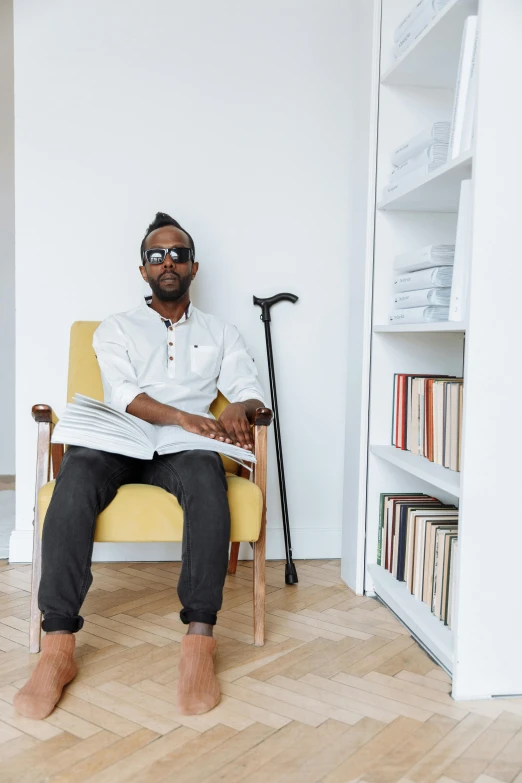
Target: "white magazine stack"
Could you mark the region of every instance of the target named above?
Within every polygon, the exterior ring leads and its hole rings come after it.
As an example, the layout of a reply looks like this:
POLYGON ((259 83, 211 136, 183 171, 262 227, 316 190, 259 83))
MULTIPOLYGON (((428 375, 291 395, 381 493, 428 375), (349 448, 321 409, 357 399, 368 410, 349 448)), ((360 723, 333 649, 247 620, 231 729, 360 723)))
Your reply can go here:
POLYGON ((397 324, 447 321, 449 317, 455 245, 449 244, 438 244, 423 247, 395 257, 394 262, 393 293, 393 305, 389 318, 390 323, 397 324))

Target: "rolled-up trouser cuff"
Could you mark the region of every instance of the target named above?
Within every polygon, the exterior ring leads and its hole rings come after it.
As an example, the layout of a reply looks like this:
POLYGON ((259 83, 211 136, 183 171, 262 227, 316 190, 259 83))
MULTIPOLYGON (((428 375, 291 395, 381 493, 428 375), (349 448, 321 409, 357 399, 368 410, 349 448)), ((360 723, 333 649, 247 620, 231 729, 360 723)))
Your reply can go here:
POLYGON ((198 622, 215 625, 217 620, 217 614, 215 613, 206 612, 195 610, 190 610, 182 609, 180 616, 181 621, 185 624, 192 622, 198 622))
POLYGON ((42 623, 42 630, 46 632, 62 631, 77 632, 83 627, 84 621, 83 617, 79 616, 73 617, 66 617, 52 616, 44 619, 42 623))

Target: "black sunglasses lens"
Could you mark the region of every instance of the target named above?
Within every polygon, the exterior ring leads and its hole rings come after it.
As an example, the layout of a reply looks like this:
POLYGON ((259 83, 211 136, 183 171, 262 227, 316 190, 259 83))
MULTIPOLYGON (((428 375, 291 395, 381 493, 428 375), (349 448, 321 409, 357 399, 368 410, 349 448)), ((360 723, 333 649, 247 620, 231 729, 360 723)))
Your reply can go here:
POLYGON ((172 260, 177 263, 185 263, 189 261, 191 257, 191 249, 184 247, 180 247, 178 248, 173 248, 169 250, 169 254, 172 260))
POLYGON ((146 251, 146 258, 150 264, 162 264, 166 256, 167 251, 160 249, 151 249, 146 251))

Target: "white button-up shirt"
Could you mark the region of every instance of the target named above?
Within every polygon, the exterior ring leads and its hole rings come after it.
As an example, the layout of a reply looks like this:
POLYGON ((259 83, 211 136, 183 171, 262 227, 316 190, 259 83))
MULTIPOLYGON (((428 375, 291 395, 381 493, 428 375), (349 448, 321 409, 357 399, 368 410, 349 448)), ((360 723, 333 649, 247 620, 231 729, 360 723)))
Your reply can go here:
POLYGON ((103 320, 94 333, 93 345, 100 367, 104 392, 104 402, 125 413, 127 407, 138 394, 145 393, 155 400, 187 412, 211 417, 209 407, 220 390, 230 402, 240 402, 256 398, 266 405, 258 377, 257 368, 237 328, 199 310, 190 303, 186 311, 177 323, 171 323, 149 306, 150 296, 144 298, 140 306, 125 312, 112 315, 103 320))

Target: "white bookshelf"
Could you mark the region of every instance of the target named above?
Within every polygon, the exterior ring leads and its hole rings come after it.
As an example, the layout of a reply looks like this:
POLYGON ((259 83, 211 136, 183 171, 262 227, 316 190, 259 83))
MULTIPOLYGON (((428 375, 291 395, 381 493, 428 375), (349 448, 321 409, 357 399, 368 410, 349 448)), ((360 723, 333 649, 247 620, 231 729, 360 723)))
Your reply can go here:
MULTIPOLYGON (((468 15, 477 13, 478 0, 451 0, 411 47, 399 58, 387 67, 392 58, 386 48, 383 56, 385 70, 381 79, 382 84, 407 86, 438 87, 453 90, 455 82, 455 74, 458 64, 460 41, 460 32, 464 20, 468 15)), ((395 7, 400 8, 404 4, 397 2, 395 7)), ((389 48, 391 38, 385 42, 389 48)), ((399 13, 397 20, 401 18, 399 13)))
POLYGON ((422 179, 407 177, 397 183, 396 190, 393 194, 379 202, 378 209, 385 210, 419 211, 424 212, 457 212, 461 184, 462 180, 471 178, 472 151, 468 151, 454 160, 450 161, 422 179))
POLYGON ((442 490, 457 499, 460 495, 460 473, 433 463, 424 457, 416 455, 389 445, 382 446, 373 445, 369 447, 372 454, 398 467, 411 475, 419 478, 434 488, 442 490))
POLYGON ((413 333, 465 333, 465 323, 448 321, 448 322, 425 323, 411 324, 378 324, 373 327, 373 331, 377 333, 394 333, 398 334, 413 333))
POLYGON ((518 555, 522 549, 522 527, 513 497, 522 477, 522 410, 512 393, 522 385, 520 298, 522 275, 519 262, 520 226, 518 183, 522 175, 522 148, 517 137, 522 113, 507 96, 519 94, 518 53, 522 22, 518 0, 451 0, 413 45, 397 60, 393 62, 393 29, 414 4, 413 0, 373 0, 373 18, 363 16, 359 36, 373 39, 369 94, 354 109, 361 117, 357 149, 367 154, 367 171, 357 170, 352 194, 367 193, 352 246, 358 262, 357 295, 351 320, 351 365, 362 372, 361 383, 349 382, 343 577, 358 592, 378 596, 398 616, 429 654, 453 675, 453 697, 463 699, 522 694, 522 615, 519 609, 522 581, 518 555), (425 492, 459 506, 459 560, 451 631, 377 562, 380 493, 425 492), (472 179, 474 206, 471 276, 468 293, 468 312, 465 322, 394 325, 388 323, 394 256, 427 244, 454 242, 460 185, 464 179, 472 179), (391 445, 394 373, 464 375, 464 406, 461 473, 454 472, 391 445), (479 16, 478 109, 474 148, 421 180, 410 180, 383 200, 383 187, 389 183, 391 151, 436 120, 450 119, 465 17, 476 12, 479 16))
POLYGON ((377 565, 369 565, 368 570, 372 578, 375 589, 382 601, 402 620, 407 619, 407 624, 413 635, 419 642, 445 669, 448 673, 452 674, 454 650, 453 632, 431 613, 427 605, 412 596, 404 583, 398 582, 387 570, 377 565))

